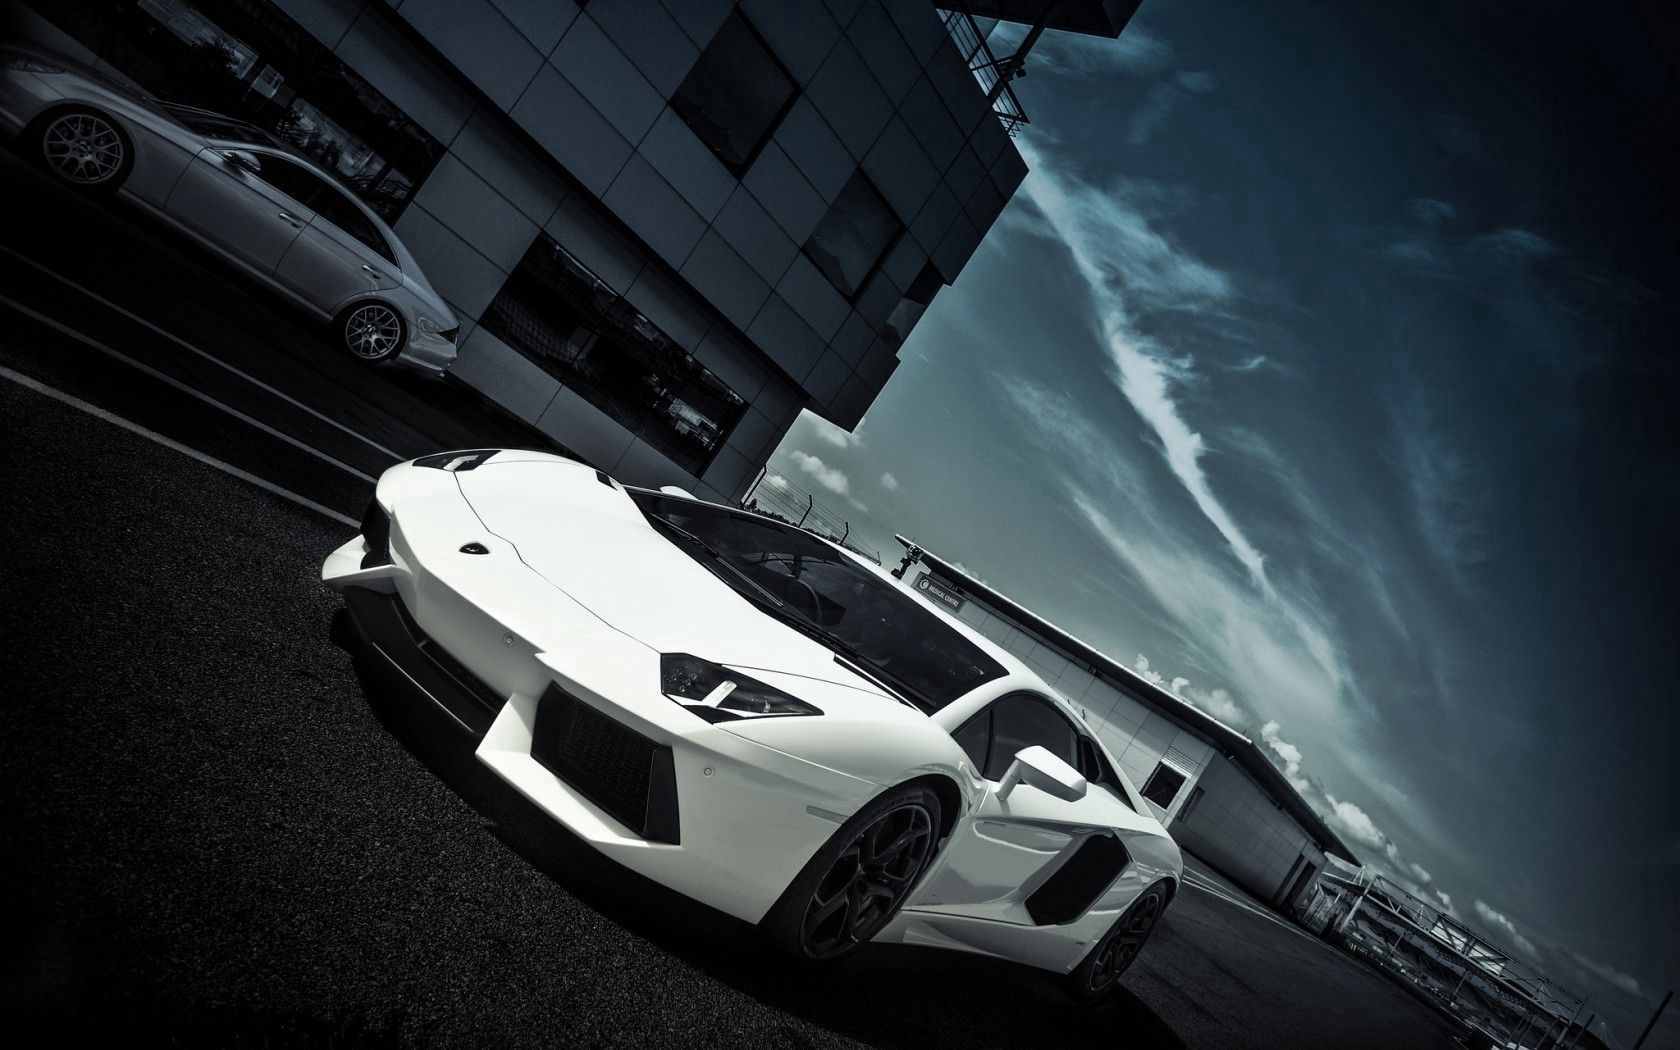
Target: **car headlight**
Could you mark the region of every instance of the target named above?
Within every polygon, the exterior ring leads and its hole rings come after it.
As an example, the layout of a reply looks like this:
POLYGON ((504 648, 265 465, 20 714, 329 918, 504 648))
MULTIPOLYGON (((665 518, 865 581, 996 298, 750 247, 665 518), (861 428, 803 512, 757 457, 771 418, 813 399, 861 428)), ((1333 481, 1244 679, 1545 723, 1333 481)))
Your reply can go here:
POLYGON ((417 323, 420 330, 425 334, 434 335, 438 334, 443 330, 442 326, 439 322, 424 314, 417 315, 417 323))
POLYGON ((663 654, 661 658, 661 690, 667 697, 713 722, 746 717, 821 715, 821 711, 814 706, 773 687, 733 670, 688 654, 663 654))

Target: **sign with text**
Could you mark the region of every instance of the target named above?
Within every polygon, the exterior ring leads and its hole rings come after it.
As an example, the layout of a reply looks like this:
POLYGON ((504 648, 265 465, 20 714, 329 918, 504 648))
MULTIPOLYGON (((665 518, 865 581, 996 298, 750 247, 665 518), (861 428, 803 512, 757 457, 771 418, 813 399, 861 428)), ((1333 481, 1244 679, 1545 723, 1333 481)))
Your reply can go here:
POLYGON ((966 603, 966 599, 950 587, 936 579, 929 571, 923 570, 919 575, 914 585, 915 589, 926 597, 946 608, 953 613, 959 612, 966 603))

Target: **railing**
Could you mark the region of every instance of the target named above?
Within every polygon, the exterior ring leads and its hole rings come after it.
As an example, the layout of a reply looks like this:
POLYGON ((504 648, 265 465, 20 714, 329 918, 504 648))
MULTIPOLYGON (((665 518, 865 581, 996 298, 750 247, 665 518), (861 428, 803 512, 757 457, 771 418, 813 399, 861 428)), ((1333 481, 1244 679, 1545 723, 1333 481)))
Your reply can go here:
POLYGON ((851 524, 846 518, 817 502, 813 495, 797 488, 782 475, 766 470, 741 502, 741 507, 791 524, 836 543, 880 565, 880 552, 856 542, 851 536, 851 524))
POLYGON ((946 28, 983 90, 992 101, 994 112, 1008 133, 1013 135, 1018 127, 1030 121, 1006 80, 1000 85, 1002 66, 989 47, 973 16, 965 11, 941 11, 946 28))

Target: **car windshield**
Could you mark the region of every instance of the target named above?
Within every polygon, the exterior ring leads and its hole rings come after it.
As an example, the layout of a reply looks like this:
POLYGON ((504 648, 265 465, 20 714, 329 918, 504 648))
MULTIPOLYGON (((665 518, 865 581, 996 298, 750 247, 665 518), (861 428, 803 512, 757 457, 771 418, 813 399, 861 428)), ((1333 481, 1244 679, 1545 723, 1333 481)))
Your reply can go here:
POLYGON ((687 532, 711 550, 678 544, 698 560, 720 559, 735 572, 719 576, 772 613, 823 635, 840 651, 879 673, 925 711, 937 710, 985 682, 1004 675, 1004 668, 930 609, 830 545, 797 528, 759 515, 635 490, 631 494, 644 513, 687 532))

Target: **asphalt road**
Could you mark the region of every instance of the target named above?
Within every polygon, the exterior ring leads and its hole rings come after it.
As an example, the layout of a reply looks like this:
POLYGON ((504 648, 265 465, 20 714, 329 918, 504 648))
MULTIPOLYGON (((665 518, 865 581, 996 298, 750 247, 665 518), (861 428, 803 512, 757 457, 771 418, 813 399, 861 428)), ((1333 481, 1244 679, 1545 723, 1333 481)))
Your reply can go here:
MULTIPOLYGON (((385 456, 299 407, 344 421, 399 454, 486 444, 519 428, 458 392, 338 362, 301 323, 146 224, 78 200, 42 195, 43 209, 102 248, 52 257, 53 268, 213 356, 263 371, 264 393, 122 313, 90 306, 88 296, 4 270, 0 293, 24 308, 0 307, 0 532, 11 544, 0 577, 0 858, 1 1015, 16 1024, 53 1024, 61 1033, 193 1045, 878 1045, 883 1046, 1410 1047, 1451 1045, 1446 1024, 1387 980, 1235 896, 1187 884, 1113 1004, 1078 1009, 1038 974, 1010 965, 927 949, 880 947, 831 972, 795 972, 761 954, 748 927, 684 900, 596 856, 479 769, 467 744, 439 714, 367 692, 327 634, 336 599, 317 581, 320 558, 344 539, 385 456), (55 398, 30 383, 80 400, 317 504, 312 510, 55 398), (73 332, 135 357, 178 386, 116 360, 73 332), (189 389, 232 402, 264 430, 209 404, 189 389), (133 275, 107 261, 133 259, 133 275)), ((0 195, 10 179, 33 178, 0 161, 0 195)))

